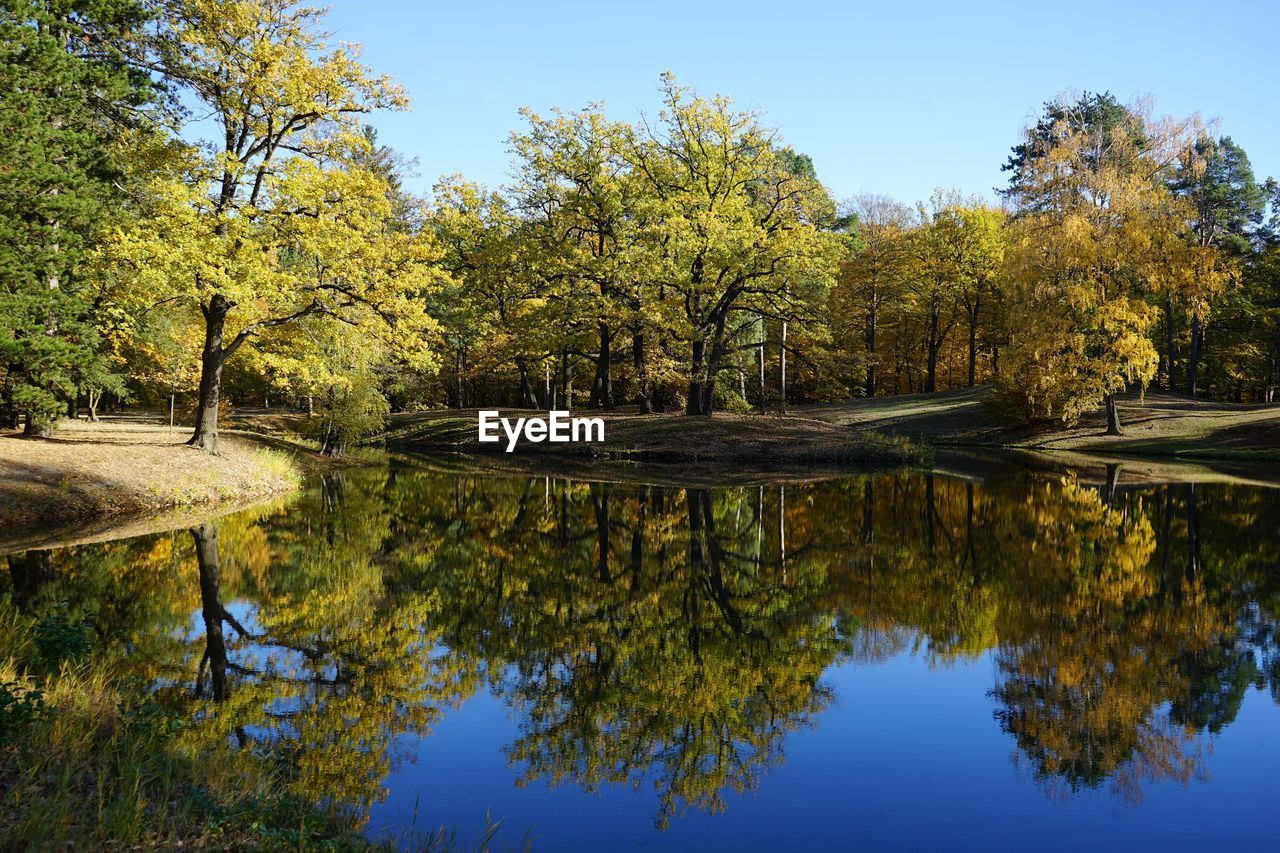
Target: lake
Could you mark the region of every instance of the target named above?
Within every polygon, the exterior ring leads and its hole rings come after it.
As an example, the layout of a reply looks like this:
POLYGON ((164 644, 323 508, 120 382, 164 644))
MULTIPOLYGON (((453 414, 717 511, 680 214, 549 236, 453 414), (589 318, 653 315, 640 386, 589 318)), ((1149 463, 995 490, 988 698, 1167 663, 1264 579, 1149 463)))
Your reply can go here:
POLYGON ((1222 849, 1270 845, 1280 752, 1280 490, 1236 484, 1114 485, 1004 466, 979 475, 882 471, 814 482, 702 488, 449 471, 423 462, 326 474, 289 502, 240 511, 194 529, 9 556, 2 592, 29 615, 62 608, 92 624, 98 646, 164 705, 191 720, 181 735, 191 752, 280 765, 297 795, 359 813, 371 838, 409 839, 445 825, 466 848, 498 820, 498 844, 552 850, 651 849, 1222 849))

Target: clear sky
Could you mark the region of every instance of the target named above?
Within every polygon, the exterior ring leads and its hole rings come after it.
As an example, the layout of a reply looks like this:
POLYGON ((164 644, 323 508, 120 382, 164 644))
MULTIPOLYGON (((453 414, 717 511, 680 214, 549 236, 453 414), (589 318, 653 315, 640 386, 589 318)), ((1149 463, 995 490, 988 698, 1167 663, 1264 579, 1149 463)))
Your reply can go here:
POLYGON ((337 39, 363 43, 367 63, 405 84, 414 100, 409 114, 379 114, 374 120, 383 142, 420 161, 413 189, 426 190, 439 175, 459 172, 484 183, 501 184, 508 176, 507 135, 519 125, 518 107, 574 109, 601 100, 612 118, 634 121, 642 110, 656 112, 659 73, 669 70, 704 95, 722 93, 763 112, 790 145, 812 157, 821 178, 839 199, 870 190, 914 202, 939 185, 990 196, 1008 149, 1043 102, 1064 90, 1110 90, 1124 101, 1141 94, 1155 97, 1157 112, 1220 119, 1220 129, 1246 148, 1259 179, 1280 174, 1280 104, 1275 46, 1280 30, 1280 0, 1195 2, 877 2, 581 2, 413 2, 409 0, 333 0, 328 22, 337 39))

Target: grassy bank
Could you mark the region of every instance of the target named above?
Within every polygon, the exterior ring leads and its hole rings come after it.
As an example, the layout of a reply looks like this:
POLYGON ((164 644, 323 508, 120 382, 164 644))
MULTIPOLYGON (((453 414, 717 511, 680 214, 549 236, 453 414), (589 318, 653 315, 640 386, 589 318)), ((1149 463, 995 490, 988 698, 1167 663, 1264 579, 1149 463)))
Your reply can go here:
MULTIPOLYGON (((81 850, 188 849, 217 850, 364 850, 392 848, 373 845, 362 837, 357 816, 286 795, 290 765, 286 757, 229 748, 195 749, 187 731, 201 723, 180 707, 116 672, 110 649, 99 647, 91 624, 56 608, 37 619, 17 614, 6 600, 0 600, 0 849, 81 850)), ((440 830, 411 840, 415 849, 444 850, 452 848, 450 833, 440 830)))
MULTIPOLYGON (((389 448, 426 452, 455 452, 501 456, 508 459, 515 455, 560 457, 568 461, 592 460, 682 464, 692 466, 712 466, 723 472, 853 464, 913 464, 927 461, 927 455, 918 444, 899 437, 886 437, 867 431, 858 432, 823 420, 806 417, 784 417, 722 414, 706 418, 669 414, 581 413, 604 419, 603 442, 532 443, 521 440, 514 454, 506 454, 506 442, 479 443, 477 410, 450 410, 394 415, 384 439, 389 448)), ((503 410, 503 415, 511 418, 544 414, 534 411, 503 410)))
POLYGON ((67 422, 49 439, 29 439, 11 431, 0 435, 0 529, 49 526, 79 520, 155 512, 227 502, 245 502, 292 491, 297 486, 303 466, 311 463, 304 448, 268 447, 256 439, 231 435, 222 438, 222 454, 216 457, 185 446, 186 429, 173 430, 140 417, 106 419, 102 423, 67 422))
POLYGON ((987 387, 939 393, 885 397, 803 407, 803 414, 841 427, 929 441, 935 444, 1013 448, 1155 458, 1280 464, 1280 405, 1241 405, 1161 393, 1122 395, 1117 402, 1125 434, 1108 437, 1103 410, 1089 413, 1069 428, 1054 424, 1031 427, 1009 426, 987 387))
POLYGON ((103 651, 96 648, 92 627, 57 610, 37 620, 19 615, 0 601, 0 847, 7 849, 305 849, 320 846, 342 849, 365 846, 346 818, 278 794, 282 787, 263 762, 244 762, 228 751, 196 755, 183 747, 182 730, 190 723, 115 674, 103 651))

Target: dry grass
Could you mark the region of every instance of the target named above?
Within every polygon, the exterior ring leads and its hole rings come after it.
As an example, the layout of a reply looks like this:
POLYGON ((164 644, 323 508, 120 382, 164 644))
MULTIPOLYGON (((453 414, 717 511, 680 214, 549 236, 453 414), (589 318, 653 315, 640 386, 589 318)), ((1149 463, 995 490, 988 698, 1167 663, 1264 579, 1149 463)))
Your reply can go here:
POLYGON ((94 424, 82 421, 64 423, 51 439, 28 439, 11 432, 0 434, 0 529, 50 525, 76 519, 156 511, 235 500, 244 501, 293 491, 299 480, 296 464, 287 453, 263 448, 255 441, 237 436, 222 436, 222 454, 215 457, 184 445, 187 430, 174 430, 139 417, 118 417, 94 424))
POLYGON ((67 636, 90 636, 83 624, 63 624, 70 633, 60 641, 33 618, 15 613, 6 600, 0 600, 0 695, 10 701, 0 703, 0 849, 67 850, 235 850, 368 849, 349 819, 335 810, 322 810, 282 793, 286 787, 273 774, 273 765, 223 748, 195 753, 183 743, 182 732, 193 724, 188 716, 174 713, 119 676, 90 639, 82 649, 64 641, 67 636))

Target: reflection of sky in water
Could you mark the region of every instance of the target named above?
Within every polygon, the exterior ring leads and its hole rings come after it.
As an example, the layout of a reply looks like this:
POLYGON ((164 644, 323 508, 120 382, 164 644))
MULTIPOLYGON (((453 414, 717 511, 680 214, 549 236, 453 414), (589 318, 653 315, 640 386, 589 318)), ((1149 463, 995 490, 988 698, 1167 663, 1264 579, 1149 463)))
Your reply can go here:
POLYGON ((606 786, 592 795, 571 784, 551 788, 540 780, 521 788, 502 750, 516 737, 516 723, 503 701, 483 692, 445 715, 430 737, 404 744, 414 760, 397 767, 386 781, 389 798, 372 810, 369 833, 400 832, 411 822, 417 804, 416 830, 426 831, 447 822, 463 839, 481 831, 487 813, 502 820, 502 840, 513 845, 529 830, 536 850, 683 849, 695 850, 774 849, 1172 850, 1249 848, 1275 804, 1277 753, 1274 742, 1280 711, 1266 692, 1250 688, 1237 719, 1205 747, 1210 783, 1146 785, 1141 805, 1127 805, 1104 785, 1056 802, 1011 764, 1012 740, 993 719, 994 704, 987 694, 995 680, 992 656, 932 668, 923 657, 903 654, 878 664, 845 663, 825 674, 837 697, 811 730, 801 729, 786 736, 783 762, 769 770, 754 793, 726 795, 728 810, 717 815, 686 812, 660 834, 652 828, 657 799, 650 787, 606 786))
POLYGON ((501 845, 517 845, 528 831, 539 849, 1221 849, 1268 837, 1280 709, 1262 684, 1279 685, 1277 553, 1273 530, 1280 515, 1280 493, 1254 488, 1144 489, 1103 501, 1098 491, 1050 478, 977 482, 909 474, 786 486, 721 490, 649 489, 534 480, 361 470, 321 484, 287 511, 220 521, 221 574, 174 538, 136 541, 138 555, 171 540, 152 565, 124 550, 86 548, 49 600, 80 595, 121 620, 113 635, 134 638, 137 662, 180 708, 204 681, 205 604, 224 607, 229 718, 238 728, 226 743, 309 745, 308 795, 375 799, 380 782, 389 795, 371 810, 368 832, 407 840, 445 825, 465 848, 491 818, 502 822, 501 845), (724 796, 722 814, 675 806, 664 831, 654 829, 665 803, 705 792, 724 796), (113 580, 108 565, 155 593, 154 624, 129 621, 143 596, 113 580), (634 782, 580 786, 620 765, 634 782), (1191 719, 1200 733, 1184 733, 1172 719, 1191 719), (1186 772, 1159 772, 1163 760, 1186 772))

